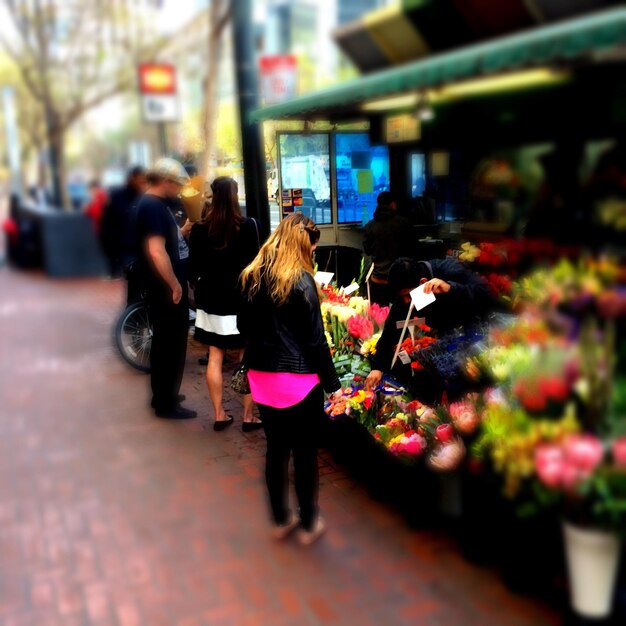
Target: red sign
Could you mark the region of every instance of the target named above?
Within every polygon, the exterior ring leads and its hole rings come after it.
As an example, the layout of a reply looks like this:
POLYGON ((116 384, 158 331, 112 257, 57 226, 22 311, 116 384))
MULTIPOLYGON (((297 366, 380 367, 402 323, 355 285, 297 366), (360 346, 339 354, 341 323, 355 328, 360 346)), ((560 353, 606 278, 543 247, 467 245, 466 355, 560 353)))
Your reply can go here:
POLYGON ((293 98, 297 95, 297 60, 295 55, 268 55, 260 58, 260 77, 262 97, 264 104, 274 104, 284 102, 293 98))
POLYGON ((148 95, 172 95, 176 94, 176 70, 174 66, 168 64, 156 63, 148 63, 139 65, 139 90, 141 94, 148 95))

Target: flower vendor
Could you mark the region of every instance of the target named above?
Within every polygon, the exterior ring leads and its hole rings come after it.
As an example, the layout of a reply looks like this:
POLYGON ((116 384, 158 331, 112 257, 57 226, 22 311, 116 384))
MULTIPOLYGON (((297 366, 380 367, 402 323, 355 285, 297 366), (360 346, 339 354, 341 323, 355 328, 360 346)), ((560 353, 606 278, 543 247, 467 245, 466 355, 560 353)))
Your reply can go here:
POLYGON ((389 291, 388 280, 389 270, 394 261, 402 256, 410 254, 414 246, 412 226, 406 218, 398 214, 396 203, 391 193, 384 190, 377 198, 377 206, 373 219, 366 225, 363 246, 365 253, 372 258, 374 265, 373 273, 370 279, 370 292, 372 302, 384 306, 388 305, 393 299, 393 294, 389 291))
MULTIPOLYGON (((436 296, 437 300, 423 309, 419 314, 424 317, 426 326, 440 334, 447 333, 458 327, 468 327, 484 318, 496 308, 497 304, 486 282, 454 259, 419 261, 409 258, 400 258, 391 266, 389 277, 389 284, 395 299, 377 347, 376 353, 370 360, 373 369, 367 380, 367 386, 371 388, 377 386, 382 378, 383 372, 390 372, 394 355, 401 335, 401 324, 406 318, 410 304, 410 292, 420 285, 425 285, 425 291, 436 296)), ((394 369, 393 375, 400 378, 412 378, 410 369, 397 365, 394 369)), ((423 389, 431 391, 425 396, 417 391, 417 397, 424 402, 432 401, 433 381, 430 381, 423 389)))

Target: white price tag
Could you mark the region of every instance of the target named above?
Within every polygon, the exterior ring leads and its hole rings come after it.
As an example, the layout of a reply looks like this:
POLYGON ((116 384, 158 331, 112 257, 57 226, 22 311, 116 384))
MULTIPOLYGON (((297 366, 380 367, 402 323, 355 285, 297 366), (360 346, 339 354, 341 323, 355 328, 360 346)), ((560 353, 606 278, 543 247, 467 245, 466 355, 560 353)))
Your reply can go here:
POLYGON ((411 360, 408 354, 405 350, 401 350, 398 354, 398 357, 403 364, 407 365, 411 363, 411 360))
POLYGON ((425 293, 424 290, 425 285, 421 285, 409 293, 416 311, 418 311, 424 308, 436 300, 435 294, 429 293, 425 293))
POLYGON ((343 293, 346 295, 350 295, 355 292, 359 289, 359 285, 357 283, 353 283, 347 287, 343 288, 343 293))
POLYGON ((326 285, 330 283, 335 273, 318 271, 314 277, 315 281, 322 285, 326 285))

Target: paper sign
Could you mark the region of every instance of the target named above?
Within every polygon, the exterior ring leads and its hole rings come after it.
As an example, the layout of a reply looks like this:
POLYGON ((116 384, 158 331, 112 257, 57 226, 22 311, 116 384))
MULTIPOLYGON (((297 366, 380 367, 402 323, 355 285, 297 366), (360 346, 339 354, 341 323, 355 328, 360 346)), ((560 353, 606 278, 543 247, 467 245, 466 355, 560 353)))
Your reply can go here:
POLYGON ((449 174, 450 157, 449 153, 445 152, 433 152, 431 155, 431 176, 448 176, 449 174))
POLYGON ((292 189, 282 189, 281 202, 282 208, 284 213, 290 213, 294 211, 293 198, 292 189))
POLYGON ((357 190, 358 194, 373 193, 374 189, 374 181, 373 174, 371 170, 359 170, 357 174, 357 190))
POLYGON ((425 293, 424 290, 425 285, 421 285, 409 293, 416 311, 418 311, 424 308, 436 300, 435 294, 429 293, 425 293))
POLYGON ((330 283, 335 273, 318 271, 314 277, 315 281, 322 285, 326 285, 330 283))
POLYGON ((343 291, 344 295, 350 295, 355 292, 359 289, 359 285, 357 283, 353 283, 347 287, 343 288, 343 291))

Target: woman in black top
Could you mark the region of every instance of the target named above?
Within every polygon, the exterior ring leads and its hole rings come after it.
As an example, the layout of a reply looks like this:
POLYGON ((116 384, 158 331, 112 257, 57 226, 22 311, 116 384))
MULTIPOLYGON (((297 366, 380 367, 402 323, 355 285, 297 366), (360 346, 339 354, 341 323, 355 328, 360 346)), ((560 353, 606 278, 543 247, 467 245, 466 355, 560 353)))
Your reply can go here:
MULTIPOLYGON (((253 220, 242 216, 238 198, 238 184, 230 177, 217 177, 211 186, 213 194, 211 203, 207 206, 203 218, 192 227, 189 241, 190 255, 190 281, 195 290, 196 311, 195 339, 210 347, 206 376, 209 393, 215 412, 214 430, 222 430, 233 422, 233 418, 225 413, 223 406, 223 379, 222 370, 225 351, 229 349, 237 350, 241 360, 247 339, 240 334, 237 325, 237 316, 241 308, 242 298, 238 284, 241 271, 255 258, 260 246, 257 223, 253 220)), ((244 413, 243 420, 243 431, 253 430, 260 427, 260 423, 253 417, 251 395, 243 396, 244 413)))
POLYGON ((250 338, 245 357, 252 394, 258 405, 267 440, 266 481, 274 524, 273 535, 282 540, 300 525, 299 540, 304 546, 313 543, 324 531, 325 526, 318 513, 317 431, 323 414, 324 392, 340 394, 340 383, 335 370, 324 332, 317 287, 314 280, 312 255, 321 234, 311 219, 298 212, 283 220, 261 249, 256 258, 242 273, 242 284, 246 298, 246 304, 240 316, 239 325, 250 338), (293 453, 295 486, 299 505, 299 520, 290 510, 288 502, 288 464, 293 453))

